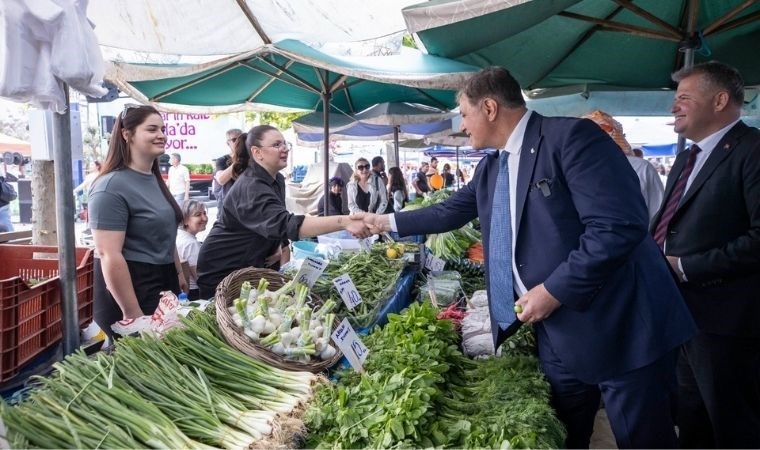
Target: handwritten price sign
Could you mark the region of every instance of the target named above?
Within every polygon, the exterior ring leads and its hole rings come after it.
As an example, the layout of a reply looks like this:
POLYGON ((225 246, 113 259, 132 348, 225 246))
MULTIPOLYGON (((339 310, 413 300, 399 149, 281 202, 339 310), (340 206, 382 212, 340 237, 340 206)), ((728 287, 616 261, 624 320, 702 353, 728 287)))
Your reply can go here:
POLYGON ((332 339, 346 357, 349 363, 354 370, 360 373, 363 371, 363 364, 367 357, 369 352, 367 348, 362 342, 345 317, 332 334, 332 339))

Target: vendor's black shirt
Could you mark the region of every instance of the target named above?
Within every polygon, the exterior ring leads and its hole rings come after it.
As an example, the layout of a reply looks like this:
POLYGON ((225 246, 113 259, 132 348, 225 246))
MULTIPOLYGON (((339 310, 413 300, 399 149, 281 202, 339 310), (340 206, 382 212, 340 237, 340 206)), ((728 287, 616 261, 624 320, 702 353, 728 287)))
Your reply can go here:
POLYGON ((305 216, 296 216, 285 209, 285 186, 284 177, 278 173, 275 179, 262 167, 252 160, 249 166, 236 181, 228 193, 224 206, 219 210, 217 219, 212 229, 201 247, 198 259, 198 285, 204 298, 212 295, 217 285, 222 279, 235 270, 251 266, 261 268, 265 267, 265 259, 276 252, 278 247, 288 243, 288 239, 297 240, 300 228, 305 216))

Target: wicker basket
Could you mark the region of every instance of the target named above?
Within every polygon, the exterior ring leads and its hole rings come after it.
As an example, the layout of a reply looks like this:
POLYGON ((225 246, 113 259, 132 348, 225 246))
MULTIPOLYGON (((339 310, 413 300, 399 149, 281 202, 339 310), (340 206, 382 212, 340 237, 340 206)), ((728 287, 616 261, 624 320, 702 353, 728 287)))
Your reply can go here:
MULTIPOLYGON (((287 359, 251 341, 243 332, 242 328, 235 324, 228 308, 239 295, 243 281, 250 281, 255 287, 262 277, 269 282, 270 289, 277 289, 283 286, 290 278, 268 269, 246 268, 233 272, 220 282, 217 288, 215 297, 217 322, 221 332, 229 344, 247 355, 265 362, 277 368, 294 371, 307 371, 315 373, 322 371, 336 364, 343 356, 339 349, 331 359, 325 361, 321 360, 305 363, 287 359)), ((310 294, 308 302, 312 307, 319 306, 324 302, 314 294, 310 294)), ((336 317, 334 327, 338 326, 338 322, 336 317)))

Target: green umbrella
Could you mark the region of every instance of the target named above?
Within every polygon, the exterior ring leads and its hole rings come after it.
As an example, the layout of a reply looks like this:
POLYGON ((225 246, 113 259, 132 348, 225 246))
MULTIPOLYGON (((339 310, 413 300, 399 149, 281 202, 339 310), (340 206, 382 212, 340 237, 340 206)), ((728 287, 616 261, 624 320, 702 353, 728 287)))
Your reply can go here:
MULTIPOLYGON (((409 102, 445 109, 451 108, 456 105, 455 91, 466 77, 479 69, 468 64, 419 53, 415 54, 368 57, 340 57, 320 52, 299 41, 285 40, 256 50, 218 61, 194 67, 180 66, 144 66, 114 63, 109 69, 107 77, 132 96, 158 105, 227 106, 255 104, 260 110, 268 105, 305 110, 330 110, 325 105, 348 114, 354 114, 378 103, 387 102, 409 102)), ((325 157, 325 180, 329 177, 328 164, 330 116, 324 113, 325 157)), ((329 198, 329 186, 325 181, 325 201, 329 198)))
POLYGON ((682 67, 689 67, 697 62, 715 59, 736 67, 750 86, 760 84, 760 64, 755 60, 760 52, 760 4, 755 0, 520 0, 494 2, 483 2, 479 0, 442 0, 403 9, 409 31, 414 32, 430 54, 448 57, 479 66, 499 65, 508 68, 524 89, 548 95, 558 95, 574 88, 579 91, 640 89, 653 90, 675 88, 669 74, 682 67))

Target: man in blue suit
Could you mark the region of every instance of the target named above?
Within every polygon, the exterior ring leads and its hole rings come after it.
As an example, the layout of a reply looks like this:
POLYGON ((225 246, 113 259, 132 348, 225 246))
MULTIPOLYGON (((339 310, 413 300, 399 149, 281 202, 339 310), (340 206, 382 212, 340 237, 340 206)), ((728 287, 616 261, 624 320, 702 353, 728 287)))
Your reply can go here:
POLYGON ((695 333, 695 327, 666 261, 648 232, 648 216, 636 175, 616 145, 595 123, 584 119, 543 117, 526 109, 519 85, 506 69, 493 67, 475 74, 458 94, 463 128, 475 149, 498 149, 482 159, 471 181, 443 203, 415 211, 365 218, 371 231, 397 231, 402 235, 437 233, 455 229, 478 217, 482 228, 492 328, 497 346, 521 323, 534 324, 542 368, 551 385, 553 405, 568 431, 567 448, 588 447, 601 395, 619 448, 669 448, 677 444, 672 415, 676 386, 675 373, 677 349, 695 333))

